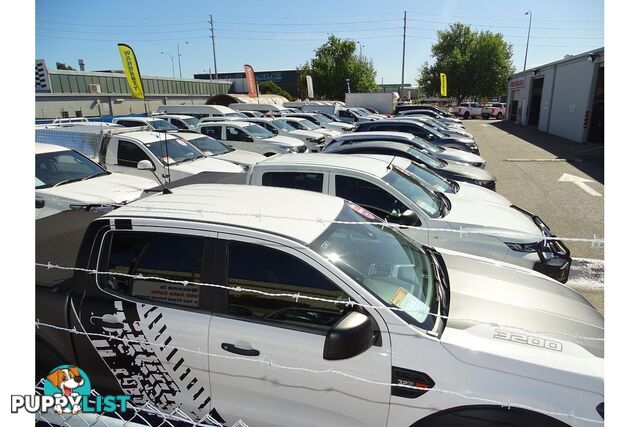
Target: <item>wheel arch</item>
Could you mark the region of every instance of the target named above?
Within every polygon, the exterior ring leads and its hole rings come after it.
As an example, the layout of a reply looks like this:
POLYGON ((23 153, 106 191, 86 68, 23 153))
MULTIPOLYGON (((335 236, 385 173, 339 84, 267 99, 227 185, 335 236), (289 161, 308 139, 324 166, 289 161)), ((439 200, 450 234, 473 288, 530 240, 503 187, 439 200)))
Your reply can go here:
POLYGON ((522 408, 514 407, 509 408, 496 405, 469 405, 451 408, 429 415, 411 424, 411 427, 443 427, 450 426, 473 427, 488 427, 498 425, 502 426, 521 427, 569 427, 569 425, 557 419, 545 414, 522 408))

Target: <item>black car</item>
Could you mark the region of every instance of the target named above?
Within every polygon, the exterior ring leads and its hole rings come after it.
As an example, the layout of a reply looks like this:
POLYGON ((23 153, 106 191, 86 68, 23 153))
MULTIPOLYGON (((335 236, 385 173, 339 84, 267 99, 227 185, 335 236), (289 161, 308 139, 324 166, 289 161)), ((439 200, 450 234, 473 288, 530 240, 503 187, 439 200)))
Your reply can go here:
POLYGON ((427 140, 432 143, 439 146, 459 149, 465 151, 471 152, 475 154, 479 154, 479 150, 475 141, 469 138, 461 137, 448 137, 418 121, 411 120, 383 119, 370 122, 359 123, 353 132, 380 131, 406 132, 427 140))
POLYGON ((363 154, 386 155, 401 157, 409 159, 416 163, 421 164, 443 177, 453 180, 466 182, 478 185, 494 190, 496 186, 496 178, 484 169, 477 167, 448 162, 434 158, 426 151, 413 146, 402 143, 386 141, 353 141, 353 143, 347 144, 337 144, 326 146, 322 153, 349 154, 363 154))
POLYGON ((406 104, 402 105, 397 105, 394 114, 398 114, 403 111, 418 110, 430 110, 435 112, 445 117, 452 117, 451 114, 438 107, 432 105, 426 104, 406 104))

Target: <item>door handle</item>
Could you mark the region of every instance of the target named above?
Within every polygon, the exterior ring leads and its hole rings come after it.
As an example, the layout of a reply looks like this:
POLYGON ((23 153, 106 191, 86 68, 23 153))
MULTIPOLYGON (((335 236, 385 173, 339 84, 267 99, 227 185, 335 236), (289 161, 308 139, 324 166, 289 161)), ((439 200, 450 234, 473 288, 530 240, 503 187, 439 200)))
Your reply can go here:
POLYGON ((90 316, 90 323, 95 326, 100 326, 104 328, 113 329, 122 329, 124 326, 124 324, 118 321, 114 315, 106 314, 101 317, 97 316, 90 316))
POLYGON ((221 346, 222 349, 229 352, 245 356, 259 356, 260 354, 259 350, 253 349, 246 349, 240 348, 234 345, 235 344, 226 343, 222 343, 221 346))

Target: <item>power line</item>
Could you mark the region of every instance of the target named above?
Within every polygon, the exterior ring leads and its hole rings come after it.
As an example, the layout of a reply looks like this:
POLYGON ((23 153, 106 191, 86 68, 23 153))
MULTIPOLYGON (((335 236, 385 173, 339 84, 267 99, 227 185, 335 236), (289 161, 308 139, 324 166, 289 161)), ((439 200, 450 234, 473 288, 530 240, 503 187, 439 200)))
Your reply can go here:
MULTIPOLYGON (((564 40, 571 39, 583 39, 587 40, 596 39, 603 39, 605 36, 591 37, 578 37, 556 36, 536 36, 530 38, 551 39, 560 39, 564 40)), ((443 31, 440 29, 429 29, 414 27, 406 27, 409 29, 426 32, 434 32, 443 31)), ((516 35, 500 34, 504 37, 523 38, 527 37, 524 35, 516 35)))
MULTIPOLYGON (((573 27, 575 28, 559 27, 532 27, 532 29, 541 30, 563 30, 567 31, 580 30, 589 30, 602 29, 602 27, 595 27, 581 28, 573 27)), ((490 25, 486 25, 474 24, 470 26, 477 27, 498 28, 521 29, 527 29, 529 26, 510 26, 490 25)), ((459 22, 436 21, 420 19, 414 19, 409 19, 409 21, 418 22, 422 22, 449 25, 459 23, 459 22)))

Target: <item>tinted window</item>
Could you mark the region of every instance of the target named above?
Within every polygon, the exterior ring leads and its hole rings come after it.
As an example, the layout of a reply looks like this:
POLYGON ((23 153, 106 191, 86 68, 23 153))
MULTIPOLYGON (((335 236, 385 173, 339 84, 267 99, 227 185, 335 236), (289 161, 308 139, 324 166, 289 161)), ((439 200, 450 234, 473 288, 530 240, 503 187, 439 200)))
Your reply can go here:
POLYGON ((133 167, 137 167, 138 162, 142 160, 150 160, 147 154, 140 147, 133 143, 127 141, 119 140, 118 145, 118 165, 123 166, 133 167))
MULTIPOLYGON (((301 260, 289 254, 269 247, 239 242, 229 242, 228 278, 229 285, 271 293, 289 293, 335 300, 348 300, 347 295, 332 282, 316 270, 301 260)), ((251 320, 272 322, 280 325, 321 331, 325 331, 340 318, 345 307, 344 305, 303 299, 296 301, 289 297, 276 298, 264 296, 244 291, 229 291, 229 311, 232 315, 244 317, 251 320)))
POLYGON ((65 150, 65 151, 37 154, 35 157, 36 179, 36 188, 45 188, 72 181, 78 181, 92 176, 103 175, 108 173, 98 165, 75 151, 65 150))
POLYGON ((116 123, 125 127, 131 127, 146 126, 146 123, 136 122, 138 121, 126 120, 120 120, 116 123))
POLYGON ((222 126, 202 126, 200 130, 201 133, 209 136, 216 139, 222 139, 222 126))
MULTIPOLYGON (((131 232, 115 232, 112 237, 108 260, 105 267, 107 271, 147 277, 154 277, 180 281, 201 282, 205 238, 200 237, 166 234, 131 232)), ((105 288, 117 293, 139 299, 197 308, 200 304, 200 286, 193 284, 174 284, 159 280, 142 279, 119 276, 101 275, 101 285, 105 288)))
POLYGON ((383 219, 393 222, 397 222, 397 218, 408 209, 402 202, 385 190, 372 183, 359 179, 341 175, 336 175, 336 195, 340 197, 358 204, 364 207, 383 219))
POLYGON ((262 186, 269 186, 291 188, 318 192, 322 193, 323 185, 323 173, 288 172, 269 172, 262 175, 262 186))
POLYGON ((170 122, 179 129, 189 129, 189 127, 180 120, 173 118, 168 120, 170 121, 170 122))
POLYGON ((226 139, 232 141, 249 141, 250 139, 249 135, 245 132, 244 131, 234 127, 230 127, 228 126, 226 130, 226 139))

